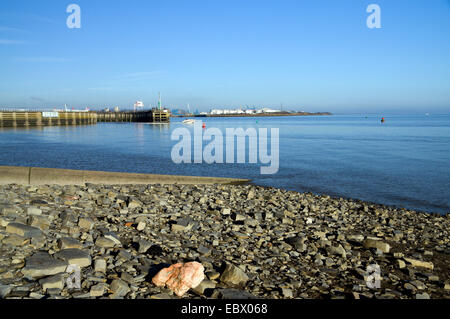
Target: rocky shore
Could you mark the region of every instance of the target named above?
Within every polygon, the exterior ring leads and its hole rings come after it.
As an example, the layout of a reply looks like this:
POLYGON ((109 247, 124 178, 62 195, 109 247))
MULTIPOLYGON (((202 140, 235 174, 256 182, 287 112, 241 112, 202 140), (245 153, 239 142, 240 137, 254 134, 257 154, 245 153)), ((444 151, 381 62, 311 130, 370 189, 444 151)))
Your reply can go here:
POLYGON ((153 285, 152 279, 159 270, 172 264, 193 261, 202 263, 206 277, 199 286, 188 291, 182 298, 347 298, 355 299, 376 298, 450 298, 450 216, 433 215, 345 199, 339 199, 248 185, 150 185, 20 186, 15 184, 0 186, 0 298, 88 298, 165 299, 178 297, 169 289, 153 285), (67 286, 69 264, 80 266, 80 289, 67 286), (373 270, 378 268, 380 277, 373 270))

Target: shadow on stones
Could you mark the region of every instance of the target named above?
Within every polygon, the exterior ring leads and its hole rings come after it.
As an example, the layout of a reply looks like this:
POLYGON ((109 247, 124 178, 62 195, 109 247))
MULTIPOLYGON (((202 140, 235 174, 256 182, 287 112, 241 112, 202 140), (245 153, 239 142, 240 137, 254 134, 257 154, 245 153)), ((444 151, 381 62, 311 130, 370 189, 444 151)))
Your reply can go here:
POLYGON ((155 264, 151 265, 148 271, 148 273, 145 279, 147 282, 151 282, 152 278, 160 271, 165 268, 170 267, 171 265, 167 263, 162 263, 158 264, 155 264))

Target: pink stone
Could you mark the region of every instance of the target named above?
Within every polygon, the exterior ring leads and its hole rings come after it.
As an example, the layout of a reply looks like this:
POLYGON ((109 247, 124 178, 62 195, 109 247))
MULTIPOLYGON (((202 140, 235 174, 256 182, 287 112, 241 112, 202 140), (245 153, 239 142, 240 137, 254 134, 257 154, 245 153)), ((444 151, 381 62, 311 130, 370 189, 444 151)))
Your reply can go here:
POLYGON ((195 262, 189 262, 185 264, 179 263, 170 266, 159 271, 157 275, 153 277, 152 281, 156 286, 161 287, 167 286, 171 290, 178 296, 182 296, 191 288, 195 288, 203 281, 204 277, 204 268, 201 263, 195 262))

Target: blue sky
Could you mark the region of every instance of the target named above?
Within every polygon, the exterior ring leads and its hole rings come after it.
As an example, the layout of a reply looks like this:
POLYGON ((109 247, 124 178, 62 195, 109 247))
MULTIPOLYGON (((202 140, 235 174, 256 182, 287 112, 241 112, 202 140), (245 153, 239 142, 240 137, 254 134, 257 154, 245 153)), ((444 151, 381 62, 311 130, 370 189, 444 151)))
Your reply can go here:
POLYGON ((147 106, 156 104, 158 91, 162 92, 163 104, 174 108, 185 107, 190 102, 191 109, 208 110, 212 107, 266 106, 297 110, 370 113, 375 112, 431 112, 450 113, 450 0, 382 0, 362 1, 356 0, 228 1, 164 1, 42 0, 38 1, 6 0, 0 2, 0 107, 60 107, 65 104, 69 106, 99 108, 110 106, 131 107, 135 100, 142 99, 147 106), (366 6, 376 2, 381 8, 381 29, 368 29, 366 6), (81 29, 68 29, 66 7, 74 2, 81 7, 81 29))

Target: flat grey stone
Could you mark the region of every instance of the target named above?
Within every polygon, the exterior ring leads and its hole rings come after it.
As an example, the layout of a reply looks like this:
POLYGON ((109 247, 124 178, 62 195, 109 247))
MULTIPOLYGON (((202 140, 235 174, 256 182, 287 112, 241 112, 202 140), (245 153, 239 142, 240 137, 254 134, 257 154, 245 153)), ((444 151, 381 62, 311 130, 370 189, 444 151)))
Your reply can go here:
POLYGON ((30 226, 19 223, 13 222, 14 223, 10 223, 6 226, 6 230, 8 233, 15 234, 21 236, 25 238, 30 238, 42 235, 42 231, 39 229, 35 227, 30 226))
POLYGON ((58 240, 58 245, 59 249, 67 249, 72 248, 79 249, 83 248, 83 246, 77 239, 69 237, 64 237, 59 239, 58 240))
POLYGON ((39 282, 45 292, 49 289, 53 289, 55 288, 59 289, 63 289, 64 287, 64 280, 66 273, 61 273, 59 274, 58 274, 41 279, 39 282))
POLYGON ((70 264, 73 265, 73 264, 77 265, 81 268, 85 267, 90 266, 92 261, 90 255, 88 251, 72 248, 68 248, 70 249, 65 249, 60 251, 55 254, 55 257, 60 258, 66 261, 70 264))
POLYGON ((31 257, 27 258, 25 266, 21 271, 26 277, 33 278, 41 278, 47 276, 54 275, 65 271, 68 265, 66 261, 59 260, 54 258, 47 253, 38 252, 31 257))
POLYGON ((104 295, 108 289, 108 285, 104 283, 99 283, 99 284, 92 286, 90 290, 90 296, 93 297, 100 297, 104 295))
POLYGON ((222 273, 220 277, 220 281, 225 282, 223 283, 234 285, 238 285, 245 284, 248 280, 249 278, 242 269, 232 264, 227 262, 226 265, 224 272, 222 273))
POLYGON ((95 245, 99 247, 106 248, 112 248, 116 246, 115 242, 112 240, 105 237, 100 237, 95 241, 95 245))
POLYGON ((114 232, 109 232, 104 235, 105 238, 110 240, 113 241, 116 246, 121 246, 122 244, 118 235, 114 232))
POLYGON ((6 297, 12 290, 13 286, 11 285, 0 285, 0 299, 2 299, 6 297))
POLYGON ((202 295, 204 294, 206 289, 214 289, 216 288, 216 284, 214 282, 205 279, 196 287, 192 288, 192 290, 196 293, 200 295, 202 295))
POLYGON ((107 268, 107 264, 105 259, 96 259, 94 262, 94 268, 95 272, 99 272, 106 273, 107 268))
POLYGON ((27 210, 27 214, 29 215, 33 215, 37 216, 42 214, 42 210, 38 208, 34 207, 28 207, 27 210))
POLYGON ((233 288, 229 289, 220 289, 218 294, 221 299, 256 299, 256 296, 255 296, 250 293, 246 291, 237 289, 231 289, 233 288))
POLYGON ((127 283, 124 281, 120 279, 117 279, 113 280, 110 286, 110 288, 113 293, 112 299, 113 298, 117 298, 124 297, 130 290, 130 289, 127 283))

